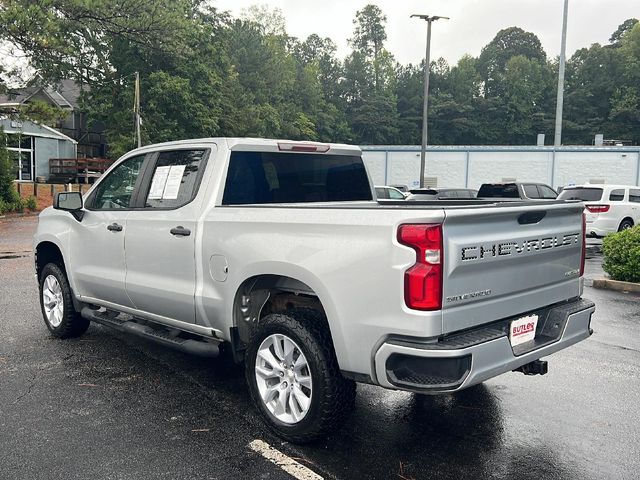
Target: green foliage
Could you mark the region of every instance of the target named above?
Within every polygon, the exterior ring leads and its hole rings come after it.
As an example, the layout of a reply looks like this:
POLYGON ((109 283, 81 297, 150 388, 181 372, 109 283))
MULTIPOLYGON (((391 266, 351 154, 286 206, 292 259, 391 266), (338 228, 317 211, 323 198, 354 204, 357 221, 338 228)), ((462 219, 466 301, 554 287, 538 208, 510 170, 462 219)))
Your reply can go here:
POLYGON ((34 211, 38 209, 37 201, 36 197, 32 196, 30 196, 26 199, 25 203, 25 207, 30 210, 34 211))
POLYGON ((14 204, 17 193, 14 187, 13 183, 15 179, 15 166, 9 157, 8 151, 6 147, 6 135, 0 126, 0 198, 4 203, 6 205, 14 204))
POLYGON ((640 225, 629 229, 606 236, 603 241, 603 269, 615 280, 631 282, 640 282, 640 225))
MULTIPOLYGON (((238 19, 222 13, 203 0, 16 0, 0 5, 0 38, 25 54, 38 76, 51 84, 63 78, 73 78, 85 86, 80 102, 92 125, 105 125, 110 157, 117 157, 135 146, 133 112, 134 72, 140 72, 143 143, 211 136, 256 136, 370 144, 420 144, 425 64, 400 66, 385 46, 387 17, 379 7, 367 4, 354 15, 350 54, 338 60, 334 41, 314 34, 301 41, 288 35, 282 11, 264 6, 250 6, 238 19)), ((429 110, 429 144, 532 144, 539 132, 552 138, 556 97, 557 59, 548 59, 536 35, 515 26, 501 30, 482 50, 478 58, 463 56, 454 66, 439 58, 431 63, 429 110)), ((564 143, 590 144, 595 133, 640 144, 640 23, 630 18, 613 31, 609 45, 595 45, 577 51, 567 62, 564 132, 564 143)), ((52 125, 64 113, 35 101, 14 114, 52 125)), ((0 73, 12 71, 12 61, 0 64, 0 73)))

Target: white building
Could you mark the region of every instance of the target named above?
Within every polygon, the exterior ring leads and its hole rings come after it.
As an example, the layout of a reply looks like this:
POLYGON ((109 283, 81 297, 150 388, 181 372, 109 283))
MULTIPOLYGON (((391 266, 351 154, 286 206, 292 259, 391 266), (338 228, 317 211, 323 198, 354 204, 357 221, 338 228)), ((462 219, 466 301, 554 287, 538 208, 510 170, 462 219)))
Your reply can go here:
POLYGON ((5 135, 10 157, 14 162, 16 169, 16 180, 33 182, 39 176, 49 178, 49 158, 76 158, 76 141, 52 128, 26 120, 18 121, 0 117, 0 128, 3 128, 5 135))
MULTIPOLYGON (((548 147, 520 146, 429 146, 427 150, 425 184, 432 187, 470 188, 477 189, 482 183, 520 181, 528 181, 546 183, 556 188, 573 184, 602 183, 640 185, 640 147, 602 147, 580 146, 548 147)), ((362 146, 363 157, 375 185, 406 185, 412 188, 419 186, 420 162, 420 146, 362 146)))

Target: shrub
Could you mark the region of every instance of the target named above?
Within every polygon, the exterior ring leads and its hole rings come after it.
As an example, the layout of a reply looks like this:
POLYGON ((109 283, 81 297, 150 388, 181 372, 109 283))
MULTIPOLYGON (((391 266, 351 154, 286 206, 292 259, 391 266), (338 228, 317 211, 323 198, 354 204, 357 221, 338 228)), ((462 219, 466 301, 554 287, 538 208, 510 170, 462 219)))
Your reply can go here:
POLYGON ((33 196, 29 196, 26 200, 25 204, 26 208, 32 211, 36 211, 38 207, 36 198, 33 196))
POLYGON ((603 241, 603 269, 615 280, 631 282, 640 282, 640 224, 630 229, 608 235, 603 241))
POLYGON ((8 212, 9 210, 9 206, 4 200, 0 199, 0 215, 2 215, 8 212))

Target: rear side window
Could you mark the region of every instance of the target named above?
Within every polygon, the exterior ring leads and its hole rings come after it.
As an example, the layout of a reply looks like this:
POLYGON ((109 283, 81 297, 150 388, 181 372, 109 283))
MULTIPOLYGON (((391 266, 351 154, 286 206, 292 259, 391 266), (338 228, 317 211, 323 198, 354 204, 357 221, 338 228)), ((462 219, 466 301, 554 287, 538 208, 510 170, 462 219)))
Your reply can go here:
POLYGON ((360 156, 351 156, 314 154, 255 152, 231 152, 231 154, 222 205, 329 202, 338 201, 372 201, 372 192, 364 164, 360 156))
POLYGON ((640 189, 630 189, 629 194, 629 201, 632 202, 636 203, 640 203, 640 189))
POLYGON ((524 192, 527 198, 532 199, 539 199, 540 197, 537 186, 535 185, 523 185, 524 192))
POLYGON ((622 201, 624 200, 625 190, 623 189, 616 189, 611 191, 609 197, 609 201, 622 201))
POLYGON ((378 199, 389 199, 389 190, 385 188, 376 188, 376 195, 378 199))
POLYGON ((403 200, 405 199, 404 195, 400 192, 394 189, 387 189, 388 195, 390 199, 403 200))
POLYGON ((202 170, 204 166, 205 150, 178 150, 174 151, 164 151, 159 153, 151 178, 151 182, 143 205, 147 208, 177 208, 190 202, 195 196, 202 170))
POLYGON ((602 188, 585 188, 579 187, 577 188, 569 187, 564 189, 558 197, 558 199, 563 200, 571 200, 594 201, 598 201, 602 198, 603 190, 602 188))
POLYGON ((541 198, 548 199, 556 199, 558 195, 557 194, 553 189, 545 185, 538 185, 538 189, 541 195, 541 198))
POLYGON ((478 197, 497 198, 520 198, 517 185, 515 184, 483 184, 480 189, 478 193, 478 197))

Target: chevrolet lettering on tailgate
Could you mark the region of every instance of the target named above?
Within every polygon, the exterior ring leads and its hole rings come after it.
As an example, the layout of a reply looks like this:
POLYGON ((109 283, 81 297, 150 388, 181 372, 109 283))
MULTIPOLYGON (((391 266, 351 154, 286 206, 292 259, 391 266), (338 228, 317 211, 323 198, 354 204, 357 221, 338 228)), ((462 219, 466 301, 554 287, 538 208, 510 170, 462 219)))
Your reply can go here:
POLYGON ((485 245, 468 246, 461 249, 462 261, 469 261, 478 260, 500 256, 505 256, 539 251, 567 246, 579 243, 581 235, 581 233, 573 233, 562 236, 556 236, 525 240, 521 242, 508 242, 485 245))

